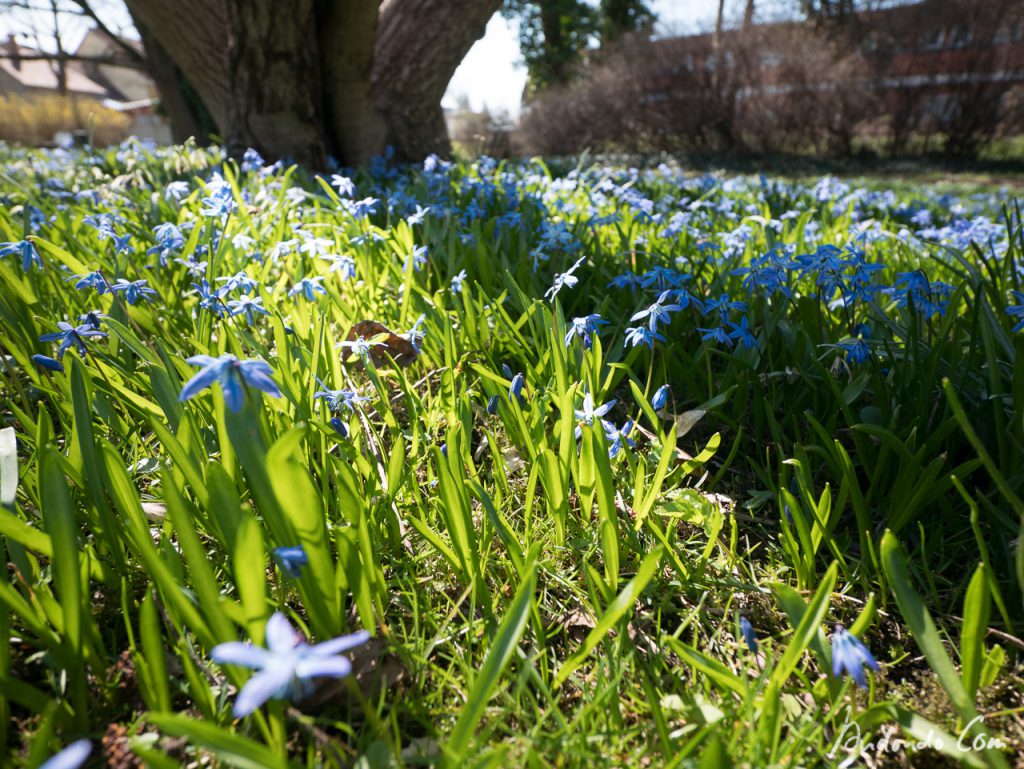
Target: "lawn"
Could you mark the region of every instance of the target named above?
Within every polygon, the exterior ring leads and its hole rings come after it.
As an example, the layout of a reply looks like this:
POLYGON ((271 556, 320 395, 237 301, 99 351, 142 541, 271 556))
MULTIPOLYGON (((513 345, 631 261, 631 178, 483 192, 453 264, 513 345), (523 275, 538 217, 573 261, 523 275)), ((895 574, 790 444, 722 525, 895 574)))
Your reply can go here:
POLYGON ((1011 191, 956 194, 909 182, 776 179, 590 163, 556 174, 539 161, 389 164, 316 176, 248 154, 240 164, 191 146, 155 150, 130 142, 110 150, 36 151, 0 146, 0 553, 9 575, 0 591, 0 763, 7 767, 68 766, 611 767, 1012 766, 1024 748, 1024 501, 1024 295, 1021 290, 1022 216, 1011 191))

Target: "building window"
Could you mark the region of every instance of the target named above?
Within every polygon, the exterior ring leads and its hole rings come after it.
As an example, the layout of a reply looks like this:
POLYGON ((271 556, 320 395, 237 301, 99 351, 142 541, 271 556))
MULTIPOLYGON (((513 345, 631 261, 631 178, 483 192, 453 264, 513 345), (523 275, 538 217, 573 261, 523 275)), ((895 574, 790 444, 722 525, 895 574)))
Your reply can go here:
POLYGON ((951 30, 946 39, 946 45, 950 48, 963 48, 970 44, 973 36, 971 28, 965 25, 958 25, 951 30))
POLYGON ((925 50, 940 50, 943 46, 945 33, 942 27, 927 31, 922 37, 922 48, 925 50))

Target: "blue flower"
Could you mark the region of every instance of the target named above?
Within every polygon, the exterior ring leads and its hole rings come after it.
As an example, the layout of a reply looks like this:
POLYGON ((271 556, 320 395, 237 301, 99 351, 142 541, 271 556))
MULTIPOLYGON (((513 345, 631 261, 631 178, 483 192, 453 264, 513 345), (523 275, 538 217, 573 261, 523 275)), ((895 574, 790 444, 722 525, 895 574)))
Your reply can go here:
POLYGON ((214 173, 211 179, 206 183, 204 191, 205 195, 201 201, 201 214, 206 217, 219 218, 229 214, 235 209, 235 202, 230 184, 218 173, 214 173))
POLYGON ((867 343, 861 339, 853 339, 840 342, 836 346, 845 351, 845 359, 853 364, 861 364, 866 362, 871 359, 871 350, 867 343))
POLYGON ((186 268, 186 272, 192 277, 202 277, 206 274, 208 261, 196 261, 191 255, 188 259, 178 258, 174 258, 175 262, 182 265, 186 268))
POLYGON ((83 739, 72 743, 40 765, 37 769, 77 769, 83 765, 91 753, 92 747, 90 740, 83 739))
MULTIPOLYGON (((603 418, 614 406, 618 400, 613 399, 595 408, 592 394, 588 392, 584 396, 581 409, 574 409, 574 413, 575 417, 579 422, 588 426, 592 426, 595 420, 603 418)), ((581 425, 577 425, 575 432, 577 440, 581 437, 582 433, 581 425)), ((614 426, 609 423, 605 423, 604 427, 614 429, 614 426)))
POLYGON ((270 315, 263 305, 263 301, 262 297, 252 297, 247 295, 243 295, 238 299, 229 301, 226 306, 231 309, 229 315, 233 317, 244 314, 249 325, 253 324, 256 315, 270 315))
POLYGON ((361 219, 375 213, 380 201, 376 198, 368 197, 358 201, 342 200, 342 207, 349 211, 354 218, 361 219))
MULTIPOLYGON (((82 221, 96 230, 98 239, 104 241, 118 237, 114 228, 114 217, 109 214, 96 214, 98 215, 84 217, 82 221)), ((122 221, 120 217, 117 217, 118 221, 122 221)))
POLYGON ((339 637, 321 644, 309 645, 281 613, 276 613, 266 622, 266 649, 248 643, 230 642, 218 645, 211 652, 211 659, 219 664, 232 664, 257 670, 241 689, 235 702, 233 713, 237 719, 252 713, 269 699, 301 700, 313 692, 315 678, 341 678, 351 674, 351 662, 340 653, 365 643, 370 637, 366 631, 339 637))
POLYGON ((321 276, 310 278, 303 278, 289 290, 288 295, 293 296, 300 293, 309 301, 315 301, 317 294, 326 295, 326 289, 320 283, 324 278, 321 276))
POLYGON ((258 151, 252 148, 248 148, 243 155, 241 169, 246 172, 252 172, 260 170, 266 163, 258 151))
POLYGON ((87 288, 91 288, 95 290, 101 295, 108 292, 110 288, 104 276, 98 270, 89 273, 74 275, 67 279, 67 281, 75 280, 74 288, 78 290, 83 290, 87 288))
POLYGON ((860 688, 868 688, 864 670, 865 665, 878 673, 880 669, 878 664, 864 643, 855 636, 849 633, 841 624, 836 624, 832 640, 833 674, 838 679, 844 672, 852 677, 860 688))
POLYGON ((159 254, 159 261, 161 265, 165 265, 172 254, 182 248, 185 243, 184 238, 178 226, 171 222, 166 222, 157 226, 154 230, 154 234, 157 244, 147 250, 147 255, 159 254))
POLYGON ((749 650, 753 653, 758 652, 758 640, 750 621, 744 616, 740 616, 739 622, 741 634, 749 650))
POLYGON ((611 280, 607 285, 609 287, 634 289, 641 286, 641 279, 631 271, 626 271, 611 280))
POLYGON ((723 294, 717 299, 709 299, 704 302, 704 313, 708 314, 714 311, 718 311, 721 318, 725 318, 730 311, 734 311, 745 312, 747 308, 745 303, 741 301, 732 301, 727 294, 723 294))
POLYGON ((572 320, 570 329, 567 332, 565 338, 565 347, 569 346, 573 337, 578 337, 582 340, 584 348, 589 350, 592 345, 592 334, 598 333, 598 325, 609 323, 601 318, 599 314, 592 314, 582 317, 576 317, 572 320))
POLYGON ((171 182, 164 187, 164 196, 166 200, 174 199, 175 201, 179 201, 190 192, 188 182, 179 180, 171 182))
POLYGON ((356 191, 355 185, 351 179, 342 175, 334 174, 331 179, 330 186, 337 188, 339 197, 344 197, 349 198, 353 197, 356 191))
POLYGON ((407 331, 405 335, 415 351, 415 352, 420 353, 422 343, 427 333, 421 329, 425 321, 425 315, 421 314, 411 328, 407 331))
POLYGON ((626 328, 625 334, 626 336, 626 343, 633 347, 643 344, 647 345, 653 349, 654 341, 666 341, 665 337, 645 326, 626 328))
POLYGON ((347 281, 356 277, 356 264, 354 260, 351 256, 340 255, 324 255, 319 258, 332 262, 328 272, 334 272, 340 270, 342 279, 347 281))
POLYGON ((490 415, 493 415, 497 413, 498 407, 500 400, 499 395, 494 395, 489 398, 486 408, 486 412, 490 415))
POLYGON ((606 438, 610 441, 608 452, 610 458, 614 458, 620 451, 624 443, 632 448, 636 445, 635 441, 630 436, 634 428, 634 421, 628 418, 621 428, 617 428, 610 422, 602 420, 602 426, 604 427, 606 438))
POLYGON ((129 281, 121 277, 111 286, 111 290, 115 293, 123 293, 126 300, 130 305, 135 305, 141 298, 150 302, 152 297, 157 295, 157 291, 147 286, 147 280, 143 279, 134 281, 129 281))
POLYGON ((379 346, 384 343, 378 342, 373 342, 366 340, 363 336, 359 335, 355 340, 348 340, 340 342, 335 346, 338 348, 348 348, 356 355, 364 360, 368 358, 370 351, 373 346, 379 346))
POLYGON ((678 272, 670 268, 658 266, 653 268, 640 277, 640 285, 645 288, 656 288, 660 291, 665 291, 672 288, 678 287, 684 279, 678 272))
POLYGON ((12 254, 19 254, 21 258, 21 267, 22 271, 27 272, 32 266, 43 267, 41 258, 34 244, 28 240, 22 240, 15 242, 8 242, 0 243, 0 257, 12 254))
POLYGON ((99 337, 106 337, 107 334, 94 328, 90 325, 84 324, 76 327, 64 321, 58 322, 59 331, 46 333, 39 337, 39 341, 46 342, 61 341, 56 360, 61 360, 68 349, 75 346, 83 358, 87 353, 85 339, 99 337))
POLYGON ((273 549, 272 554, 279 565, 291 578, 298 579, 301 577, 301 569, 309 563, 308 557, 303 547, 299 546, 279 547, 273 549))
POLYGON ((243 270, 231 276, 216 278, 216 282, 225 284, 218 290, 225 293, 237 290, 243 294, 248 294, 254 292, 259 288, 259 284, 249 276, 245 270, 243 270))
POLYGON ((332 390, 327 387, 321 380, 317 379, 323 390, 317 391, 314 395, 314 399, 323 399, 331 412, 339 412, 344 409, 354 413, 356 405, 363 401, 369 400, 369 398, 359 395, 356 391, 347 389, 332 390))
POLYGON ((329 420, 329 424, 340 437, 344 439, 348 439, 350 432, 347 423, 338 417, 333 417, 329 420))
POLYGON ((730 348, 732 347, 733 342, 729 334, 724 327, 719 326, 714 328, 698 328, 699 331, 703 332, 702 339, 704 341, 716 342, 730 348))
POLYGON ((451 278, 450 286, 452 293, 461 293, 463 287, 463 283, 467 276, 466 270, 463 269, 457 274, 451 278))
POLYGON ((79 316, 79 320, 85 325, 89 326, 97 330, 101 329, 101 319, 108 317, 105 313, 103 313, 98 310, 91 310, 79 316))
POLYGON ((679 304, 669 304, 665 305, 661 302, 667 298, 667 291, 659 297, 658 301, 633 315, 630 319, 633 322, 647 318, 649 327, 651 332, 656 332, 658 323, 663 323, 667 324, 671 322, 671 318, 670 313, 684 309, 679 304))
POLYGON ((1006 306, 1005 312, 1017 321, 1013 328, 1013 332, 1017 332, 1024 328, 1024 292, 1011 290, 1011 293, 1018 304, 1006 306))
POLYGON ((521 393, 526 380, 522 373, 517 373, 513 378, 511 382, 508 394, 508 398, 511 402, 514 398, 522 402, 523 399, 521 393))
POLYGON ((200 283, 191 283, 192 287, 195 288, 200 298, 199 306, 204 309, 209 310, 219 317, 227 313, 226 306, 223 300, 223 289, 215 291, 212 290, 207 280, 203 278, 200 283))
POLYGON ((757 348, 758 344, 756 338, 751 331, 747 316, 742 316, 738 324, 730 321, 729 324, 732 328, 728 335, 730 339, 737 341, 745 348, 757 348))
POLYGON ((410 227, 420 223, 425 220, 426 214, 430 211, 430 207, 424 208, 417 204, 415 212, 407 218, 407 222, 410 227))
POLYGON ((39 354, 31 355, 31 360, 37 365, 43 368, 58 372, 64 372, 65 368, 61 362, 47 356, 39 354))
POLYGON ((234 355, 225 353, 217 358, 206 355, 197 355, 186 359, 189 364, 202 367, 183 388, 178 400, 184 402, 216 382, 220 383, 227 407, 233 412, 238 412, 242 407, 244 400, 245 386, 249 385, 273 397, 281 397, 281 392, 271 377, 272 369, 267 363, 261 360, 240 361, 234 355))
POLYGON ((668 384, 664 384, 655 392, 651 401, 651 405, 655 411, 660 411, 666 407, 670 393, 670 388, 668 384))
POLYGON ((403 270, 407 270, 411 263, 416 271, 420 270, 422 266, 426 265, 428 254, 428 247, 425 245, 415 247, 406 259, 403 270))
POLYGON ((576 270, 586 258, 585 256, 578 259, 565 273, 556 274, 551 288, 546 291, 544 295, 545 299, 549 299, 553 300, 563 287, 572 288, 578 283, 578 279, 574 274, 576 270))

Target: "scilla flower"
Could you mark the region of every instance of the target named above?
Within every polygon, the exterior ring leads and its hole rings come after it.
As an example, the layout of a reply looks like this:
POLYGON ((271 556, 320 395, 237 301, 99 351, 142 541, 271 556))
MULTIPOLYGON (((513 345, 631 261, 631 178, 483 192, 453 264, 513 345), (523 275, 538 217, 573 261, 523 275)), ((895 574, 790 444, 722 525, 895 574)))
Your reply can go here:
POLYGON ((525 379, 523 373, 517 373, 513 378, 510 385, 508 396, 509 400, 517 399, 521 402, 523 401, 521 393, 525 383, 525 379))
POLYGON ((238 412, 242 407, 244 400, 245 385, 249 385, 274 397, 281 397, 281 392, 271 377, 272 370, 268 363, 261 360, 240 361, 233 354, 224 354, 216 358, 206 355, 193 356, 187 359, 188 364, 203 367, 183 388, 179 397, 180 402, 186 401, 216 382, 220 383, 227 407, 233 412, 238 412))
POLYGON ((301 568, 309 564, 308 557, 301 545, 297 546, 275 548, 272 552, 275 559, 283 571, 296 580, 301 577, 301 568))
POLYGON ((652 399, 651 404, 655 411, 660 411, 666 407, 670 393, 670 389, 667 383, 656 390, 652 399))
POLYGON ((77 769, 82 766, 92 751, 92 746, 89 740, 83 739, 72 743, 40 765, 38 769, 77 769))
POLYGON ((41 267, 43 266, 40 256, 34 244, 28 240, 22 240, 15 242, 8 242, 0 243, 0 256, 5 256, 11 254, 17 254, 21 260, 21 267, 22 271, 26 272, 34 266, 41 267))
POLYGON ((251 713, 270 699, 301 700, 313 692, 315 678, 340 678, 351 674, 352 664, 341 653, 364 643, 370 638, 369 633, 363 631, 314 645, 309 645, 281 613, 275 613, 268 621, 266 627, 266 649, 238 641, 219 644, 211 651, 211 659, 219 664, 233 664, 258 671, 241 688, 232 711, 236 718, 241 718, 251 713))
POLYGON ((590 349, 592 345, 592 335, 598 333, 598 325, 605 324, 609 322, 600 318, 602 317, 597 314, 592 314, 586 316, 573 318, 569 329, 566 334, 564 342, 567 348, 574 337, 580 338, 585 349, 590 349))
POLYGON ((841 677, 844 672, 852 677, 860 688, 868 688, 864 669, 865 665, 876 672, 880 669, 878 664, 864 643, 859 639, 847 631, 843 625, 836 624, 832 640, 833 674, 836 678, 841 677))
POLYGON ((758 640, 755 632, 749 620, 744 616, 740 616, 739 621, 740 631, 745 644, 752 653, 758 652, 758 640))
POLYGON ((107 336, 106 332, 100 331, 87 324, 83 324, 76 327, 65 321, 58 322, 59 331, 44 334, 39 337, 39 341, 46 342, 60 341, 60 345, 56 359, 61 360, 68 349, 75 347, 81 356, 85 357, 88 352, 85 339, 107 336))

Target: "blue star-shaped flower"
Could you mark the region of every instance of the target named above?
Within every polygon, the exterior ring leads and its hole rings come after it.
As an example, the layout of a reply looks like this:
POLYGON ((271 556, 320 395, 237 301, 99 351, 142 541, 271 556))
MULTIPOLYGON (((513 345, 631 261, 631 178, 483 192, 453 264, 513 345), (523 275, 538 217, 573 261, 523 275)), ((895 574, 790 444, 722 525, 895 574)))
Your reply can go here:
POLYGON ((867 688, 867 683, 864 671, 865 666, 877 672, 881 669, 864 643, 855 636, 851 634, 842 625, 836 624, 832 640, 833 675, 838 678, 842 676, 844 672, 852 677, 860 688, 867 688))
POLYGON ((192 365, 203 367, 184 386, 179 397, 179 401, 186 401, 216 382, 220 383, 226 406, 235 414, 242 408, 246 384, 274 397, 281 397, 281 393, 277 385, 271 377, 272 370, 268 363, 261 360, 240 361, 233 354, 224 354, 216 358, 205 354, 189 357, 186 361, 192 365))
POLYGON ((275 613, 268 621, 266 627, 266 649, 248 643, 230 642, 218 645, 211 652, 211 659, 219 664, 234 664, 258 671, 242 687, 234 704, 233 713, 237 719, 250 714, 270 699, 300 700, 312 693, 315 678, 341 678, 351 674, 352 664, 342 653, 366 642, 370 636, 364 631, 336 638, 320 644, 311 645, 296 631, 283 614, 275 613))

